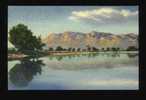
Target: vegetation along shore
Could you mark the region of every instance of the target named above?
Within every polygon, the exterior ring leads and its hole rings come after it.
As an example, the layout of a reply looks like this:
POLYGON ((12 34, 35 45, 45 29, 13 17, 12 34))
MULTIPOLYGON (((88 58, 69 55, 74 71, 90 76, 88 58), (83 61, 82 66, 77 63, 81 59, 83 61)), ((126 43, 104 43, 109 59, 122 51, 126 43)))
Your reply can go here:
POLYGON ((14 47, 8 49, 8 60, 21 59, 25 57, 40 58, 38 57, 53 55, 57 56, 66 55, 78 55, 82 54, 99 53, 138 53, 138 47, 137 43, 134 42, 138 41, 138 37, 132 34, 121 36, 117 36, 112 34, 104 33, 92 32, 92 34, 83 35, 82 33, 67 32, 65 33, 56 35, 56 34, 52 36, 52 34, 44 40, 43 41, 39 35, 39 37, 35 36, 31 30, 29 30, 27 26, 22 24, 19 24, 15 26, 9 31, 9 42, 13 44, 14 47), (122 43, 125 39, 126 43, 123 44, 125 44, 129 44, 124 47, 125 48, 121 47, 121 45, 124 46, 120 42, 122 43), (61 37, 56 39, 53 37, 58 37, 58 35, 61 37), (61 40, 57 43, 54 42, 58 40, 61 40), (132 42, 128 42, 129 41, 131 41, 132 42), (76 44, 76 45, 74 44, 75 42, 76 44), (80 44, 81 42, 82 44, 82 45, 80 44), (80 38, 83 37, 82 39, 80 38))

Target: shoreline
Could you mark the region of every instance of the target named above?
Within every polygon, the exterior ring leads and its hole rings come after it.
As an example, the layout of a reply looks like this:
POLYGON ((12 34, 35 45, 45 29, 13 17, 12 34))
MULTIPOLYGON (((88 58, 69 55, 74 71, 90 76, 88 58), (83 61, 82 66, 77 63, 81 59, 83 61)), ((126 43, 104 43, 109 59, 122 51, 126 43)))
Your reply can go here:
MULTIPOLYGON (((100 53, 108 53, 106 54, 111 53, 118 53, 122 54, 133 53, 139 53, 139 51, 117 51, 119 52, 107 51, 103 52, 102 50, 102 52, 100 51, 98 52, 50 52, 47 54, 43 56, 57 56, 70 55, 74 55, 87 54, 100 53)), ((22 59, 26 57, 28 57, 28 55, 20 54, 8 54, 8 60, 18 60, 22 59)))
POLYGON ((27 57, 27 55, 21 54, 8 54, 8 60, 12 60, 23 59, 25 57, 27 57))

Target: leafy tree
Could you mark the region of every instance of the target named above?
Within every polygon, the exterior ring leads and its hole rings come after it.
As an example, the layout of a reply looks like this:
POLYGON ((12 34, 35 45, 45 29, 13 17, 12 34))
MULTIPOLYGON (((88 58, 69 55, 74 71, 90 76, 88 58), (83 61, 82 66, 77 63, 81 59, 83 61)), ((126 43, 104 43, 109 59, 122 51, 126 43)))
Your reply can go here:
POLYGON ((62 51, 64 49, 60 46, 58 46, 57 48, 56 46, 56 51, 62 51))
POLYGON ((75 48, 72 48, 73 53, 75 50, 75 48))
POLYGON ((111 51, 116 51, 116 48, 114 47, 110 48, 113 50, 111 51))
POLYGON ((72 49, 73 48, 68 48, 68 51, 71 51, 72 49))
POLYGON ((66 47, 65 49, 64 47, 63 51, 67 51, 66 47))
POLYGON ((98 51, 98 48, 94 47, 92 47, 93 52, 94 51, 98 51))
POLYGON ((115 48, 116 47, 112 47, 111 50, 114 51, 119 51, 121 49, 119 47, 115 48))
POLYGON ((110 51, 110 49, 111 48, 107 47, 106 51, 110 51))
POLYGON ((79 48, 77 49, 78 53, 81 49, 79 48))
POLYGON ((104 51, 106 49, 102 48, 101 47, 101 51, 104 51))
POLYGON ((89 51, 91 51, 91 48, 89 47, 86 49, 89 51))
POLYGON ((53 51, 53 48, 49 48, 49 51, 53 51))
POLYGON ((18 50, 19 51, 22 53, 29 55, 32 55, 41 50, 43 49, 41 48, 45 45, 41 42, 41 38, 39 37, 33 36, 33 32, 32 34, 31 30, 29 30, 27 26, 23 24, 19 24, 17 25, 12 27, 12 29, 10 29, 9 33, 10 37, 9 39, 10 41, 18 50), (34 52, 35 51, 37 52, 34 52))
POLYGON ((91 47, 88 45, 86 45, 87 49, 87 51, 91 51, 91 47))

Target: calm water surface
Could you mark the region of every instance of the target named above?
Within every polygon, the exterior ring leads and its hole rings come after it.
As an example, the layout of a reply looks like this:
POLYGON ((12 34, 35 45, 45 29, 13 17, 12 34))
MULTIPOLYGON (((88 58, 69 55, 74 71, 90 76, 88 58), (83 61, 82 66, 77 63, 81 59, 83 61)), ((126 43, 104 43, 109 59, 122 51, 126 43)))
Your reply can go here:
POLYGON ((121 89, 132 90, 139 89, 139 81, 138 77, 139 72, 138 59, 138 54, 136 53, 127 54, 105 53, 94 53, 92 54, 68 56, 49 56, 43 57, 38 60, 28 59, 18 60, 8 61, 8 89, 11 90, 112 90, 110 89, 115 90, 121 89))

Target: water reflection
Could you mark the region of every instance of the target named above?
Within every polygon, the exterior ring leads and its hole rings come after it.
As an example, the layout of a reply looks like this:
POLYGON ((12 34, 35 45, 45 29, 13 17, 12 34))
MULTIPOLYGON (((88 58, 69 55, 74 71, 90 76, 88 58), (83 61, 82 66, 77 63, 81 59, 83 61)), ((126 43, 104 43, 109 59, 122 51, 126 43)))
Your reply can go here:
POLYGON ((56 55, 56 59, 59 61, 61 61, 62 60, 64 56, 59 56, 57 57, 56 55))
MULTIPOLYGON (((53 60, 56 59, 57 61, 61 61, 65 59, 73 59, 77 57, 84 57, 93 58, 98 56, 102 56, 105 57, 103 56, 108 57, 114 58, 118 57, 118 59, 121 55, 121 53, 113 52, 115 53, 93 53, 85 54, 71 55, 66 55, 52 56, 48 56, 49 60, 53 60)), ((125 54, 129 57, 127 58, 134 58, 138 56, 138 53, 127 53, 125 54)))
POLYGON ((99 53, 89 53, 88 55, 84 55, 84 56, 88 56, 88 58, 92 58, 98 56, 99 53))
MULTIPOLYGON (((71 55, 51 56, 44 57, 40 58, 42 60, 27 58, 20 60, 20 63, 8 61, 11 63, 15 63, 11 70, 10 68, 9 75, 9 79, 11 83, 9 85, 10 88, 13 87, 12 84, 16 86, 14 88, 19 88, 19 89, 23 87, 28 88, 26 87, 31 88, 31 87, 35 88, 35 89, 40 87, 43 88, 45 87, 45 89, 48 88, 50 89, 50 87, 53 89, 64 89, 69 84, 65 82, 73 78, 72 84, 73 83, 79 81, 77 80, 81 80, 84 78, 89 78, 90 83, 90 75, 94 75, 91 78, 99 78, 104 79, 104 75, 105 76, 105 80, 107 80, 107 76, 109 76, 112 74, 111 78, 115 79, 123 77, 127 78, 128 77, 135 77, 133 71, 138 65, 138 59, 132 59, 138 56, 138 54, 136 53, 109 53, 88 53, 90 54, 71 55), (34 82, 33 79, 36 74, 42 74, 34 78, 34 82), (131 76, 129 75, 129 71, 131 71, 131 76), (124 71, 127 70, 126 73, 128 74, 122 74, 126 72, 124 71), (119 71, 114 71, 118 68, 119 71), (61 84, 60 80, 62 80, 63 83, 61 84), (30 86, 27 85, 31 82, 30 86), (45 66, 43 70, 42 66, 45 66), (134 68, 129 68, 132 66, 134 68), (119 73, 121 73, 120 76, 119 75, 118 77, 119 73), (115 68, 113 71, 112 68, 115 68), (41 82, 41 83, 38 82, 42 81, 41 82), (123 68, 125 67, 126 69, 123 68), (89 74, 86 73, 88 72, 89 74)), ((79 87, 83 85, 79 83, 79 87)))
POLYGON ((138 56, 138 53, 127 53, 127 56, 130 58, 134 58, 138 56))
POLYGON ((19 87, 23 87, 27 86, 29 82, 33 79, 33 75, 34 77, 37 73, 41 74, 42 71, 41 66, 45 64, 42 63, 42 60, 37 60, 26 58, 25 58, 21 60, 20 64, 15 64, 15 65, 9 72, 9 76, 10 76, 9 78, 12 83, 16 86, 19 87))

